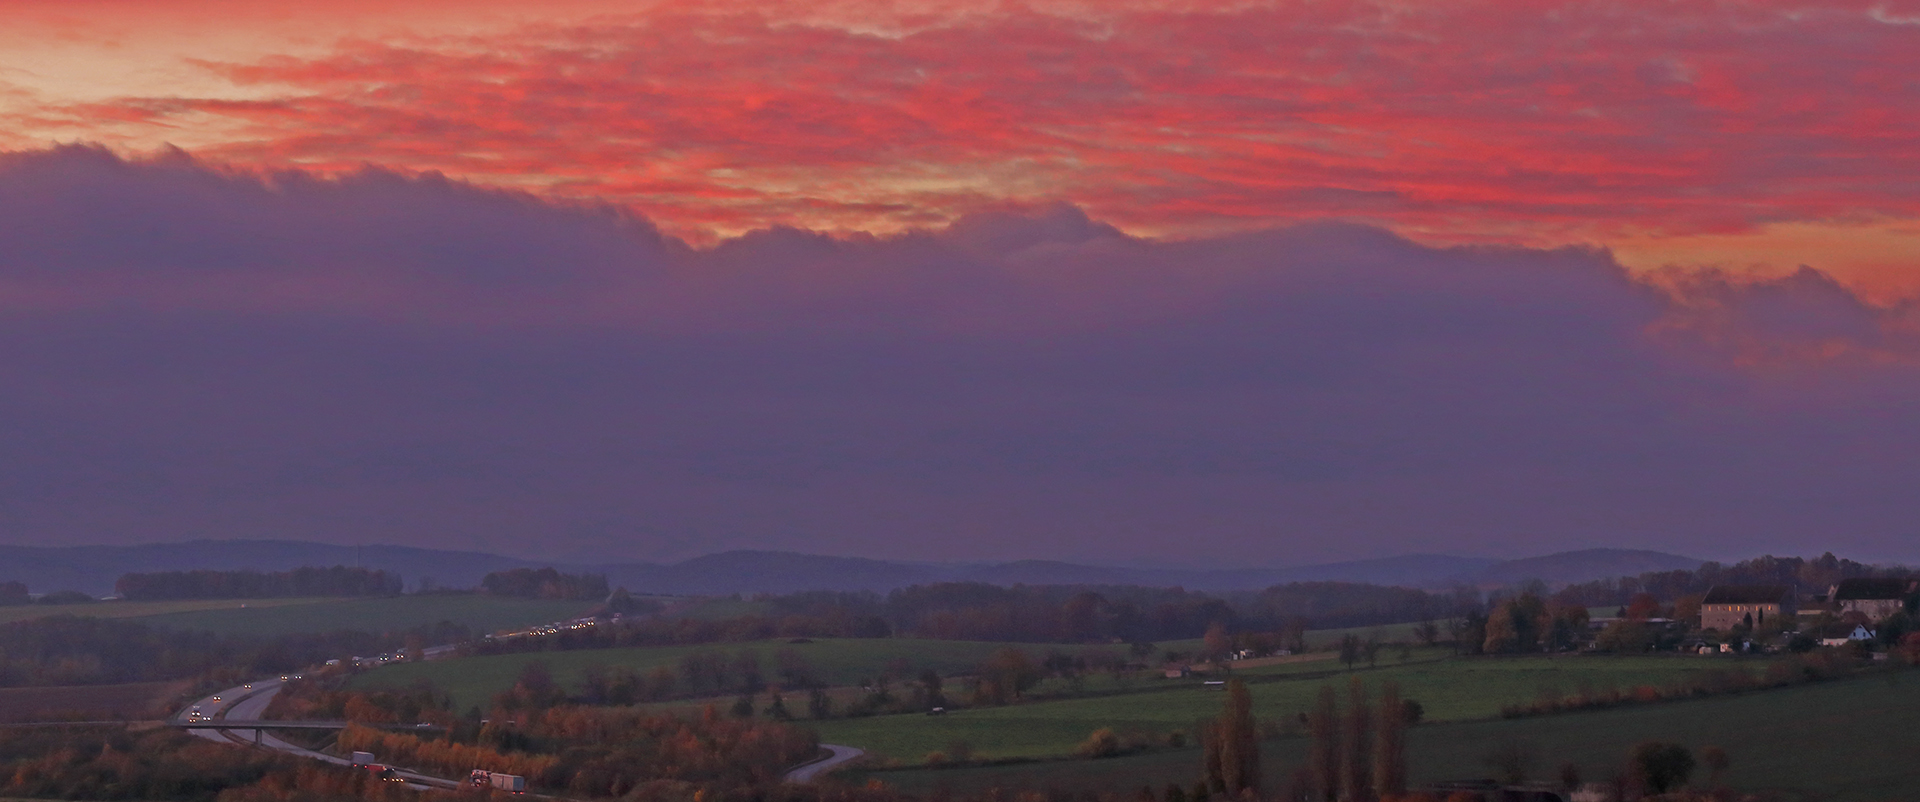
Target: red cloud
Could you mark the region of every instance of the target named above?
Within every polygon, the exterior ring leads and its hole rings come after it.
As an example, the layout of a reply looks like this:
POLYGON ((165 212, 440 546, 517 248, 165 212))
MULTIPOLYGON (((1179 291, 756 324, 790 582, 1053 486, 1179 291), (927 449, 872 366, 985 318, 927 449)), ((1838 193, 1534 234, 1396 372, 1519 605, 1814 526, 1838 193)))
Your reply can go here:
POLYGON ((65 112, 117 128, 218 123, 233 136, 202 155, 242 163, 344 169, 370 162, 636 206, 674 231, 739 230, 778 223, 882 231, 927 224, 1009 201, 1067 200, 1138 232, 1194 233, 1329 216, 1382 223, 1406 232, 1538 242, 1738 231, 1776 221, 1913 218, 1920 201, 1910 177, 1920 170, 1920 29, 1865 3, 1557 3, 1498 1, 1437 4, 1350 2, 1226 8, 1132 5, 1091 15, 1002 10, 936 15, 873 10, 869 29, 804 17, 657 8, 644 16, 478 37, 346 42, 324 57, 204 64, 264 99, 131 98, 65 112))

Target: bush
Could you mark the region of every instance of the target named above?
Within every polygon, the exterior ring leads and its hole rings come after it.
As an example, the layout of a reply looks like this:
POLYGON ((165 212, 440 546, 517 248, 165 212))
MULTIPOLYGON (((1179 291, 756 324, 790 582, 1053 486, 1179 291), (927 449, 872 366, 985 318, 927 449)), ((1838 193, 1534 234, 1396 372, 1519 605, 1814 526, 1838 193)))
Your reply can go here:
POLYGON ((1117 734, 1110 728, 1103 728, 1093 731, 1088 738, 1079 745, 1076 753, 1083 757, 1094 758, 1114 757, 1122 752, 1121 742, 1117 734))
POLYGON ((1681 745, 1662 742, 1643 742, 1633 747, 1629 754, 1628 765, 1633 777, 1641 787, 1653 793, 1663 793, 1686 783, 1695 766, 1695 760, 1690 751, 1681 745))

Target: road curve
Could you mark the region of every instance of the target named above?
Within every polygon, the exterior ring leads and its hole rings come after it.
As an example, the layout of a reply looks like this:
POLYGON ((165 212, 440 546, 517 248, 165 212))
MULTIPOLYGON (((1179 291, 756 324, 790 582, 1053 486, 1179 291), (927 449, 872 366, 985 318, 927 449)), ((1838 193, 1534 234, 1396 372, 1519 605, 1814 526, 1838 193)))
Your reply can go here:
POLYGON ((830 751, 829 755, 809 763, 804 764, 788 771, 783 777, 784 781, 792 783, 807 783, 865 754, 864 750, 849 746, 830 744, 820 744, 821 748, 830 751))
MULTIPOLYGON (((278 680, 262 680, 248 685, 231 688, 198 701, 175 717, 185 721, 188 712, 196 710, 213 719, 233 718, 238 720, 257 721, 264 718, 264 712, 284 684, 278 680)), ((307 749, 283 740, 264 730, 242 729, 191 729, 190 734, 224 743, 255 745, 289 754, 342 766, 353 765, 347 759, 307 749)), ((423 790, 428 786, 447 789, 459 789, 459 782, 395 767, 395 773, 410 787, 423 790)))

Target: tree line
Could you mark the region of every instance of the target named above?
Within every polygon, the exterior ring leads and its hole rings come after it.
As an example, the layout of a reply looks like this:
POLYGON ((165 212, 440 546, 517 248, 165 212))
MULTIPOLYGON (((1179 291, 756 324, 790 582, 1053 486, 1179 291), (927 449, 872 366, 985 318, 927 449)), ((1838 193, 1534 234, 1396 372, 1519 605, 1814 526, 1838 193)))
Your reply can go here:
POLYGON ((74 726, 58 728, 0 729, 0 796, 100 800, 164 800, 168 802, 352 802, 407 802, 417 799, 410 790, 381 780, 369 772, 301 759, 274 752, 236 748, 171 730, 130 731, 123 728, 74 726))
POLYGON ((538 637, 487 639, 470 647, 478 654, 694 644, 784 638, 910 638, 1037 643, 1122 643, 1144 645, 1155 641, 1200 638, 1217 631, 1232 635, 1218 645, 1265 651, 1304 648, 1304 633, 1310 628, 1383 624, 1454 615, 1465 603, 1458 594, 1350 583, 1327 583, 1279 585, 1262 592, 1217 597, 1181 589, 1122 586, 1000 586, 981 583, 940 583, 899 589, 885 595, 863 592, 811 592, 753 597, 751 613, 724 619, 629 617, 618 623, 538 637))
POLYGON ((533 785, 579 797, 617 797, 645 783, 667 780, 736 786, 777 782, 785 769, 814 757, 819 744, 812 731, 775 721, 722 716, 710 708, 703 715, 687 716, 628 707, 575 705, 542 668, 531 668, 484 715, 479 709, 456 715, 447 697, 427 687, 404 690, 361 690, 344 687, 332 678, 291 683, 269 709, 270 717, 339 717, 355 723, 338 736, 339 749, 371 751, 384 762, 460 777, 475 768, 520 775, 533 785), (439 724, 441 733, 389 732, 359 725, 372 723, 439 724))
POLYGON ((526 598, 565 600, 603 600, 611 594, 605 575, 587 574, 565 574, 549 567, 539 569, 519 568, 487 574, 481 581, 480 590, 489 595, 526 598))
POLYGON ((1880 576, 1913 576, 1912 570, 1897 567, 1875 566, 1837 557, 1830 552, 1814 558, 1764 556, 1728 565, 1708 561, 1696 570, 1662 571, 1569 585, 1552 594, 1553 599, 1561 604, 1587 606, 1627 605, 1640 594, 1671 603, 1684 597, 1705 594, 1712 586, 1742 584, 1787 586, 1803 593, 1822 593, 1844 579, 1880 576))

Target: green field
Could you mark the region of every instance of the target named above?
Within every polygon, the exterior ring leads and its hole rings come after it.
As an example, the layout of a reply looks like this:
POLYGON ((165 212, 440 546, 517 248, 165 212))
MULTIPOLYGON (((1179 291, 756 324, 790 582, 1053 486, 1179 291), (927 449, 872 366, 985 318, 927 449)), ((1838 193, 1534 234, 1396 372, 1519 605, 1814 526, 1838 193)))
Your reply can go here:
POLYGON ((145 616, 142 622, 170 629, 207 631, 230 635, 272 635, 343 630, 386 632, 449 621, 469 626, 479 632, 492 632, 569 619, 581 615, 594 605, 588 602, 507 598, 478 595, 449 594, 445 595, 417 595, 380 598, 331 599, 309 604, 199 610, 145 616))
POLYGON ((392 664, 361 675, 353 681, 357 687, 405 687, 426 679, 453 696, 458 709, 486 705, 493 695, 510 687, 527 664, 542 661, 565 686, 578 690, 585 668, 595 665, 628 667, 643 672, 662 666, 677 669, 682 656, 698 651, 721 651, 730 657, 745 649, 758 654, 765 676, 775 678, 774 653, 781 649, 793 649, 806 659, 820 680, 829 685, 851 685, 884 672, 889 664, 902 660, 912 674, 930 668, 944 675, 973 671, 996 650, 1009 646, 1025 649, 1038 658, 1051 650, 1110 649, 1114 647, 1088 647, 960 641, 901 639, 817 639, 804 643, 775 640, 732 644, 587 650, 499 655, 417 663, 392 664))
POLYGON ((541 600, 450 594, 368 598, 305 598, 134 602, 108 601, 89 604, 0 607, 0 623, 65 614, 80 616, 128 619, 166 629, 208 631, 219 634, 264 636, 344 630, 385 632, 448 621, 463 624, 485 633, 574 618, 594 606, 589 602, 541 600))
POLYGON ((321 598, 284 598, 279 599, 148 601, 107 601, 83 604, 49 605, 21 605, 0 607, 0 624, 59 615, 105 618, 140 618, 161 615, 210 611, 267 608, 332 602, 337 600, 321 598))
MULTIPOLYGON (((965 741, 978 752, 994 758, 1068 755, 1095 728, 1154 734, 1191 729, 1196 721, 1216 714, 1222 694, 1195 679, 1146 681, 1139 692, 949 712, 946 716, 898 715, 820 722, 818 729, 824 741, 855 746, 903 762, 915 762, 955 741, 965 741)), ((1456 721, 1496 717, 1504 706, 1532 701, 1546 695, 1570 695, 1582 689, 1630 688, 1639 685, 1666 686, 1696 673, 1733 666, 1760 667, 1761 663, 1679 656, 1581 656, 1497 658, 1436 658, 1431 650, 1415 661, 1399 666, 1383 659, 1379 668, 1353 672, 1368 682, 1396 681, 1405 697, 1421 702, 1429 721, 1456 721)), ((1311 706, 1321 686, 1332 683, 1343 692, 1349 676, 1336 665, 1323 662, 1278 666, 1263 672, 1241 672, 1254 683, 1256 715, 1278 722, 1291 722, 1311 706)))
MULTIPOLYGON (((1552 778, 1561 762, 1573 761, 1588 780, 1604 780, 1613 773, 1632 744, 1649 739, 1669 740, 1695 748, 1717 744, 1732 757, 1726 782, 1738 789, 1785 791, 1790 799, 1866 802, 1920 798, 1920 730, 1913 725, 1912 712, 1920 709, 1920 673, 1895 674, 1739 695, 1525 719, 1426 724, 1409 731, 1409 763, 1415 783, 1488 776, 1482 759, 1504 744, 1525 744, 1537 755, 1535 776, 1552 778)), ((878 779, 910 792, 978 792, 994 787, 1130 792, 1144 785, 1192 784, 1201 758, 1197 749, 1181 749, 1103 760, 1066 760, 980 768, 881 770, 849 775, 850 780, 878 779)), ((1274 791, 1304 762, 1305 738, 1289 737, 1262 743, 1266 777, 1274 791)), ((1274 684, 1254 687, 1255 703, 1269 706, 1274 684)))

